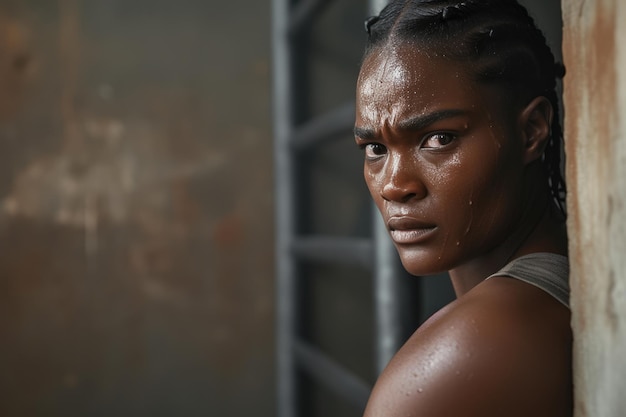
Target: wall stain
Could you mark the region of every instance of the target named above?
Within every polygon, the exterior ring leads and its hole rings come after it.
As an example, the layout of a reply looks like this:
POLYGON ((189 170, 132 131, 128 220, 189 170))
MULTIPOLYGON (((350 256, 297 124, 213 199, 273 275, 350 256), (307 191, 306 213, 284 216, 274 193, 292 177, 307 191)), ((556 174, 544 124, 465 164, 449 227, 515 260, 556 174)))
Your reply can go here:
MULTIPOLYGON (((584 262, 603 239, 602 229, 606 224, 609 214, 603 201, 608 202, 609 165, 606 161, 610 160, 615 138, 615 118, 613 110, 617 102, 615 87, 617 76, 614 59, 615 55, 615 23, 613 15, 604 10, 601 1, 596 10, 586 10, 594 14, 594 22, 587 22, 587 13, 565 26, 563 49, 568 73, 565 79, 564 93, 566 106, 565 128, 568 188, 569 192, 568 205, 570 236, 570 250, 573 275, 577 276, 576 271, 584 271, 586 266, 584 262), (600 214, 590 213, 589 202, 594 202, 594 206, 601 209, 600 214), (592 183, 588 178, 595 178, 592 183)), ((582 295, 588 292, 585 280, 574 280, 582 295)), ((579 324, 584 327, 586 314, 581 314, 579 324)))
MULTIPOLYGON (((225 155, 217 153, 200 156, 185 164, 179 164, 158 150, 162 134, 145 124, 127 126, 120 121, 94 118, 86 118, 80 130, 80 136, 86 139, 89 146, 81 155, 70 151, 56 155, 41 156, 15 175, 12 191, 3 198, 1 206, 5 214, 39 218, 74 227, 92 229, 100 219, 119 224, 128 222, 131 211, 129 202, 133 194, 140 190, 177 180, 212 174, 225 166, 225 155)), ((166 188, 161 192, 169 194, 166 188)))
POLYGON ((29 44, 30 33, 23 23, 15 16, 0 8, 0 121, 8 121, 13 119, 20 110, 25 96, 25 91, 35 72, 35 64, 29 44))
POLYGON ((597 358, 601 354, 597 349, 618 329, 621 319, 615 304, 616 276, 609 256, 611 223, 616 214, 612 195, 614 176, 614 157, 618 136, 618 103, 617 38, 618 28, 616 2, 600 0, 594 1, 562 2, 564 22, 563 53, 568 72, 565 81, 564 95, 565 107, 565 137, 567 161, 566 173, 568 184, 568 228, 569 234, 572 298, 572 325, 574 329, 575 408, 577 417, 596 415, 599 397, 598 389, 605 380, 597 374, 602 366, 597 358))

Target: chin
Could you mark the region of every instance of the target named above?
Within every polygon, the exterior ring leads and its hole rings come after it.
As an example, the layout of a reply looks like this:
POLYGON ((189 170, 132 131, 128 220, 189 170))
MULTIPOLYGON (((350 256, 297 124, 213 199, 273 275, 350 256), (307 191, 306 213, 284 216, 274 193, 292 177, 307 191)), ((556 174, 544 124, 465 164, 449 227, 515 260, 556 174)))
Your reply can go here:
POLYGON ((438 255, 430 253, 426 251, 399 249, 398 250, 401 262, 406 271, 410 274, 416 276, 421 276, 434 275, 446 272, 451 269, 445 259, 438 255))

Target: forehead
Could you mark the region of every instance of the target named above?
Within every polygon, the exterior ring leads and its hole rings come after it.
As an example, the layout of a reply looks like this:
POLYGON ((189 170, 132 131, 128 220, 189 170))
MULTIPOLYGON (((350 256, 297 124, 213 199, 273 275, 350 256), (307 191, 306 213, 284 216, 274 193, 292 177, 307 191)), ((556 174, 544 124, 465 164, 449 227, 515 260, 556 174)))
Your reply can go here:
POLYGON ((360 72, 357 87, 357 118, 364 122, 377 124, 384 117, 388 123, 408 112, 413 114, 441 108, 478 105, 482 100, 479 84, 471 78, 468 65, 447 59, 428 49, 421 49, 413 45, 402 44, 398 45, 389 45, 372 50, 365 58, 360 72))
POLYGON ((441 67, 458 67, 450 61, 445 60, 439 54, 417 44, 404 43, 400 42, 391 42, 375 48, 368 52, 364 59, 360 73, 360 78, 369 77, 386 77, 390 80, 400 81, 409 76, 418 78, 434 66, 441 67))

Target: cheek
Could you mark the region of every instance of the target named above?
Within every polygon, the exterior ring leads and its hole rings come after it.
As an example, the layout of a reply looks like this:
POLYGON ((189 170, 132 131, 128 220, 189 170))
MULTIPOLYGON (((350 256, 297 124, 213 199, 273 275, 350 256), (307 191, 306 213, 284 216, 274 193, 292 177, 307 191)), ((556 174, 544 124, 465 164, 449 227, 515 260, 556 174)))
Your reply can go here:
POLYGON ((492 242, 508 230, 512 220, 517 216, 519 201, 519 188, 514 177, 510 175, 504 161, 494 158, 485 158, 477 167, 474 172, 465 174, 463 188, 459 189, 456 198, 456 208, 458 219, 459 241, 461 245, 466 244, 480 247, 482 243, 492 242))
POLYGON ((433 173, 428 176, 434 180, 430 186, 432 197, 439 200, 437 205, 445 214, 450 221, 456 224, 456 228, 471 229, 473 224, 477 222, 481 214, 489 215, 489 209, 482 206, 498 192, 494 187, 499 175, 498 159, 489 154, 483 155, 465 152, 460 152, 450 158, 446 163, 434 168, 433 173), (487 213, 481 213, 483 208, 487 213))
POLYGON ((438 201, 438 205, 447 210, 453 210, 457 208, 459 203, 459 199, 469 190, 471 184, 469 183, 470 171, 463 161, 463 155, 453 154, 445 163, 426 165, 424 171, 425 173, 424 178, 425 186, 429 191, 430 197, 438 201))

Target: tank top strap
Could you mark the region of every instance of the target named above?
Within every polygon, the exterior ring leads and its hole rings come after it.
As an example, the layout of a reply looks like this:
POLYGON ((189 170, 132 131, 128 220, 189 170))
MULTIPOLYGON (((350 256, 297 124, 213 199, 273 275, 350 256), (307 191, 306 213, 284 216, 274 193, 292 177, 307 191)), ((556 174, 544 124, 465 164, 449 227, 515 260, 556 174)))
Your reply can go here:
POLYGON ((533 253, 515 259, 506 265, 499 271, 486 278, 500 277, 504 276, 521 280, 537 287, 548 293, 564 305, 569 308, 569 265, 568 258, 562 255, 550 253, 533 253))

